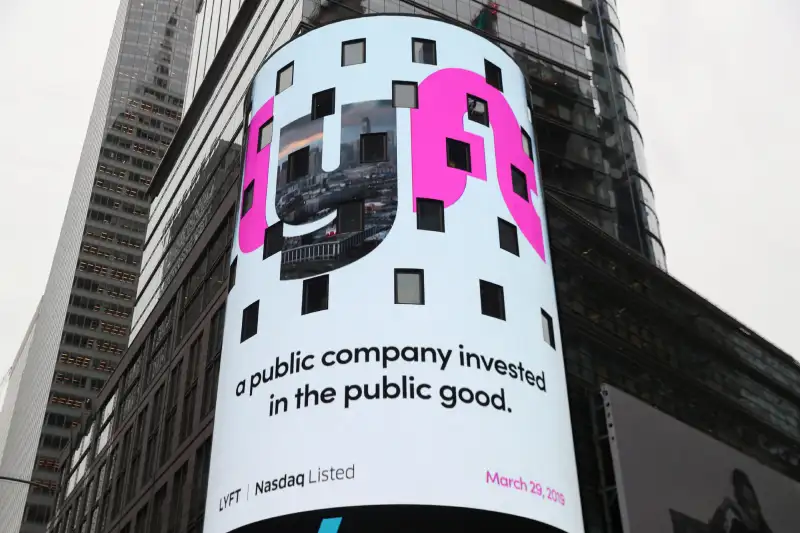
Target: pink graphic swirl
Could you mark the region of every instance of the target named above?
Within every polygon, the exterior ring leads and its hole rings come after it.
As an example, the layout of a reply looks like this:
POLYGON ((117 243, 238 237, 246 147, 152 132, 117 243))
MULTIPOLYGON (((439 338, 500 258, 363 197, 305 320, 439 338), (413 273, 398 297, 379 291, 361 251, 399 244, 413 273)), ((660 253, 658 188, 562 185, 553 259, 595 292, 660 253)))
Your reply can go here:
POLYGON ((483 138, 464 131, 463 119, 467 111, 467 93, 482 99, 488 103, 489 122, 494 135, 495 155, 499 187, 505 203, 518 228, 544 262, 546 258, 542 221, 533 204, 515 193, 512 184, 512 165, 525 174, 529 199, 538 194, 533 160, 525 153, 521 128, 503 93, 488 84, 482 76, 465 69, 442 69, 427 77, 418 87, 418 108, 410 110, 411 125, 413 209, 416 209, 416 198, 443 200, 445 208, 457 202, 466 188, 468 175, 481 180, 487 180, 483 138), (471 172, 452 168, 447 165, 446 144, 447 137, 470 144, 471 172))
MULTIPOLYGON (((239 247, 243 253, 248 253, 259 249, 263 244, 265 231, 268 226, 266 219, 266 209, 267 193, 270 164, 270 153, 271 139, 269 144, 259 151, 259 136, 261 127, 273 118, 273 110, 274 98, 270 98, 254 115, 248 130, 243 182, 242 187, 242 196, 249 185, 254 182, 252 206, 246 214, 241 217, 239 228, 239 247)), ((240 210, 243 205, 243 195, 240 199, 240 210)))

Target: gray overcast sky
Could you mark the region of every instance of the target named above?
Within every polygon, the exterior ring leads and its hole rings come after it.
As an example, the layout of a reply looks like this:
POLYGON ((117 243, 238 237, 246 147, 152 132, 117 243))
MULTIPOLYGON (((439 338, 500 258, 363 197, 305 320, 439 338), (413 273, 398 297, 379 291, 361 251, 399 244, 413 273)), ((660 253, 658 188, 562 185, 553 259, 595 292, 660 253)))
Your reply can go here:
MULTIPOLYGON (((756 4, 751 0, 618 0, 628 59, 671 274, 795 356, 800 356, 800 341, 795 334, 796 304, 800 299, 800 276, 794 274, 800 257, 800 244, 793 210, 800 202, 800 183, 795 156, 800 150, 800 81, 795 62, 800 43, 800 5, 794 0, 765 0, 756 4)), ((7 80, 0 85, 0 157, 5 208, 0 211, 0 248, 7 254, 0 289, 0 373, 10 365, 46 282, 118 3, 111 0, 80 0, 42 3, 25 0, 4 0, 0 9, 0 70, 7 80)))

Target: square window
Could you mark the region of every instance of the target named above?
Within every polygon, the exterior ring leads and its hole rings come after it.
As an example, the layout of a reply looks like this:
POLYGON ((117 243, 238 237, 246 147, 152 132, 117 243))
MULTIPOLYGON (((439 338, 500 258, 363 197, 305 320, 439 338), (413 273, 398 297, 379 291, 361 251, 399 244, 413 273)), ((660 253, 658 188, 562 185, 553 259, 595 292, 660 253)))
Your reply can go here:
POLYGON ((263 250, 263 259, 266 259, 278 253, 282 250, 284 242, 284 229, 283 222, 280 222, 268 227, 265 231, 263 250))
POLYGON ((415 82, 393 81, 392 92, 393 107, 398 108, 418 108, 418 84, 415 82))
POLYGON ((243 218, 251 208, 253 204, 254 195, 254 191, 255 179, 248 184, 243 193, 241 215, 243 218))
POLYGON ((555 336, 553 322, 552 318, 547 312, 542 309, 541 311, 542 319, 543 336, 545 341, 553 348, 557 347, 556 346, 555 341, 555 336))
POLYGON ((526 201, 529 201, 527 180, 525 174, 515 166, 511 165, 512 183, 512 188, 515 193, 526 201))
POLYGON ((499 242, 501 249, 505 250, 515 255, 519 256, 518 232, 516 226, 502 219, 498 218, 499 242))
POLYGON ((492 63, 485 59, 485 77, 487 84, 493 87, 502 92, 503 90, 502 74, 501 69, 492 63))
POLYGON ((467 143, 453 139, 447 138, 446 141, 447 163, 448 167, 455 168, 469 172, 471 171, 471 164, 470 145, 467 143))
POLYGON ((228 283, 228 291, 232 290, 235 284, 236 278, 236 274, 238 262, 238 257, 230 264, 228 283))
POLYGON ((240 342, 243 342, 257 334, 258 326, 259 305, 259 301, 255 301, 243 310, 242 318, 240 342))
POLYGON ((288 167, 288 172, 287 181, 291 182, 307 176, 309 172, 310 151, 308 145, 290 154, 287 159, 288 167))
POLYGON ((481 310, 482 314, 502 320, 505 320, 504 296, 504 292, 501 286, 480 279, 480 290, 481 310))
POLYGON ((342 45, 342 57, 341 66, 347 66, 365 63, 366 59, 366 43, 365 39, 359 39, 343 42, 342 45))
POLYGON ((287 65, 280 70, 277 75, 276 88, 276 95, 282 92, 292 86, 293 82, 293 62, 287 65))
POLYGON ((335 106, 335 89, 331 88, 324 91, 319 92, 312 95, 312 120, 317 119, 334 114, 335 106))
POLYGON ((523 150, 530 159, 533 160, 533 155, 532 140, 530 136, 526 133, 524 129, 521 130, 522 136, 523 150))
POLYGON ((476 122, 485 126, 489 126, 488 105, 486 101, 471 95, 467 94, 467 114, 469 120, 476 122))
POLYGON ((302 314, 307 314, 328 309, 329 283, 329 275, 324 275, 304 280, 303 284, 302 307, 302 314))
POLYGON ((424 275, 423 270, 415 269, 395 269, 395 304, 401 304, 424 305, 424 275))
POLYGON ((263 124, 259 130, 258 151, 260 152, 270 144, 272 139, 273 125, 273 119, 269 119, 265 124, 263 124))
POLYGON ((364 201, 353 201, 342 204, 338 207, 337 218, 337 234, 363 231, 364 227, 364 201))
POLYGON ((387 133, 369 133, 367 134, 362 134, 360 138, 361 158, 361 163, 374 163, 388 161, 387 152, 387 133))
POLYGON ((433 65, 437 65, 436 50, 436 42, 431 40, 412 38, 412 61, 415 63, 419 63, 433 65))
POLYGON ((419 198, 416 200, 417 228, 421 230, 443 232, 445 231, 444 220, 444 206, 443 201, 437 200, 419 198))

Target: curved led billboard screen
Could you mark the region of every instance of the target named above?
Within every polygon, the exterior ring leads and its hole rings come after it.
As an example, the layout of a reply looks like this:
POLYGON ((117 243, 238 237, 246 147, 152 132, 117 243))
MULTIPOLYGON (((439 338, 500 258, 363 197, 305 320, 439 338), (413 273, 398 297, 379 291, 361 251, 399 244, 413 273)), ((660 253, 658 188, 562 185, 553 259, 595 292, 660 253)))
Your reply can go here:
POLYGON ((432 19, 403 16, 372 16, 338 22, 299 36, 272 55, 254 75, 247 110, 245 165, 231 274, 216 413, 205 532, 439 530, 465 522, 494 530, 583 531, 552 273, 524 77, 507 52, 470 31, 432 19))

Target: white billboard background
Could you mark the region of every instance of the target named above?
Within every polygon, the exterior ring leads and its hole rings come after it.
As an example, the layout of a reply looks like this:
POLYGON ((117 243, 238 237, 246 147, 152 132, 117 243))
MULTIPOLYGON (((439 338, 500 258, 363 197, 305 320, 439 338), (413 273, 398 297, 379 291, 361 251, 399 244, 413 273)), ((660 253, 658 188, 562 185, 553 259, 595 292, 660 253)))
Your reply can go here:
POLYGON ((794 533, 800 531, 800 484, 732 448, 613 387, 605 384, 604 391, 612 455, 623 524, 625 533, 794 533), (755 493, 766 528, 752 520, 749 528, 736 521, 743 503, 738 501, 732 484, 733 472, 738 469, 746 475, 755 493))
MULTIPOLYGON (((280 253, 263 261, 261 251, 231 254, 237 262, 236 282, 228 298, 204 532, 221 533, 271 517, 317 509, 367 505, 412 504, 476 508, 536 519, 570 533, 583 531, 581 510, 549 250, 546 263, 519 234, 519 258, 498 247, 497 217, 512 221, 497 184, 491 131, 464 120, 467 130, 485 137, 487 182, 469 178, 463 197, 445 210, 446 232, 419 231, 412 207, 409 109, 397 109, 398 209, 392 230, 375 250, 354 263, 330 272, 329 309, 301 316, 302 280, 280 281, 280 253), (453 351, 448 365, 396 361, 384 369, 380 363, 321 366, 320 357, 327 351, 370 346, 430 347, 453 351), (386 376, 397 384, 404 375, 431 386, 431 400, 361 400, 344 409, 343 388, 349 384, 373 385, 386 376), (500 374, 458 365, 460 349, 516 364, 546 376, 546 391, 500 374), (315 355, 315 369, 282 377, 237 397, 236 390, 244 380, 249 388, 251 376, 298 351, 315 355), (509 412, 471 404, 444 409, 437 393, 443 384, 497 393, 503 388, 509 412), (394 304, 394 268, 424 269, 425 305, 394 304), (506 321, 481 315, 480 279, 504 286, 506 321), (540 495, 487 482, 487 472, 538 484, 564 496, 564 505, 540 495), (295 391, 307 385, 320 392, 328 386, 338 391, 334 402, 295 409, 295 391), (256 494, 254 484, 304 472, 306 485, 256 494), (240 343, 242 311, 259 300, 258 335, 240 343), (355 478, 310 485, 318 469, 353 467, 355 478), (553 317, 557 345, 554 350, 543 338, 540 309, 553 317), (269 417, 270 397, 288 397, 289 411, 269 417), (239 489, 235 504, 229 495, 239 489)), ((385 16, 353 19, 314 30, 283 47, 257 72, 253 87, 253 113, 274 95, 277 70, 294 61, 294 85, 276 97, 266 216, 273 222, 280 127, 310 113, 311 95, 335 86, 337 114, 326 117, 324 148, 329 153, 338 149, 338 123, 341 104, 392 98, 392 80, 419 81, 438 69, 457 67, 484 75, 484 58, 502 68, 505 96, 523 130, 533 137, 522 74, 508 54, 471 32, 444 23, 416 17, 385 16), (367 64, 341 68, 341 42, 366 38, 367 64), (437 66, 411 62, 411 37, 437 41, 437 66)), ((543 199, 532 195, 531 200, 544 221, 543 199)), ((331 155, 323 155, 324 168, 331 155)))

